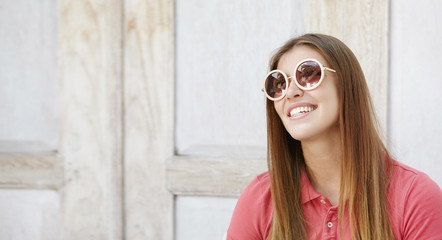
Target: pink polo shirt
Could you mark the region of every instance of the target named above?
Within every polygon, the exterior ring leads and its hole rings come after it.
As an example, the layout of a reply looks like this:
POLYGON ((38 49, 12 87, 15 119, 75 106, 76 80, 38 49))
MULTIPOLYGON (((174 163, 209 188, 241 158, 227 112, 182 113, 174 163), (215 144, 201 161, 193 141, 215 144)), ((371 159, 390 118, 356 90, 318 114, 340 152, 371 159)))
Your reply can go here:
MULTIPOLYGON (((425 174, 405 165, 394 162, 392 178, 388 193, 389 209, 392 228, 396 239, 403 239, 414 240, 418 239, 433 240, 442 240, 442 192, 439 186, 425 174)), ((271 224, 273 208, 271 198, 269 173, 263 173, 253 180, 244 191, 240 197, 235 208, 227 235, 227 240, 264 240, 268 236, 271 224)), ((304 215, 307 222, 308 239, 344 239, 351 239, 351 235, 347 215, 343 221, 343 232, 339 232, 338 219, 338 206, 332 206, 328 200, 314 190, 305 173, 301 179, 301 187, 304 215)))

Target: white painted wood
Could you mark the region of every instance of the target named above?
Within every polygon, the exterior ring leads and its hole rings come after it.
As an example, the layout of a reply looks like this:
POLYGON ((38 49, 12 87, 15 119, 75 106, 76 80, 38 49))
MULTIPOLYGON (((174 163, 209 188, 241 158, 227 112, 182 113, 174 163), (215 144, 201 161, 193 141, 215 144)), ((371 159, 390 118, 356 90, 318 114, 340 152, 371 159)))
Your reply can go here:
MULTIPOLYGON (((272 51, 293 35, 309 32, 319 32, 333 35, 341 39, 350 46, 358 57, 365 72, 382 128, 386 130, 388 82, 388 2, 368 0, 360 1, 280 1, 277 5, 270 1, 227 1, 177 1, 176 59, 177 63, 176 72, 176 147, 178 155, 186 155, 172 158, 168 164, 168 188, 177 195, 237 196, 256 175, 265 170, 265 98, 259 90, 268 67, 267 63, 272 51), (251 151, 254 161, 246 159, 251 151)), ((180 212, 177 208, 176 219, 178 228, 177 235, 182 231, 188 233, 181 239, 195 239, 191 232, 195 229, 202 229, 206 239, 216 239, 205 226, 206 222, 210 221, 208 217, 196 223, 188 219, 191 215, 190 210, 180 212)), ((193 209, 192 205, 206 200, 189 198, 185 208, 193 209)), ((215 205, 210 211, 218 211, 215 205)))
POLYGON ((439 42, 442 37, 442 16, 439 12, 442 8, 442 2, 434 0, 425 0, 418 3, 408 0, 391 0, 392 7, 391 16, 391 56, 390 63, 391 69, 389 134, 391 141, 391 146, 398 160, 425 172, 442 187, 442 166, 441 162, 442 148, 442 113, 440 109, 442 102, 441 92, 442 88, 442 78, 439 73, 442 63, 442 47, 439 42))
POLYGON ((59 189, 63 183, 63 162, 56 154, 35 154, 13 153, 0 153, 0 188, 13 188, 48 189, 59 189))
POLYGON ((107 1, 101 0, 58 0, 58 26, 59 39, 58 44, 60 81, 61 131, 60 154, 65 162, 65 185, 61 192, 62 226, 62 239, 104 239, 114 240, 123 238, 122 165, 122 81, 121 76, 122 55, 121 51, 122 41, 122 22, 123 8, 122 1, 118 0, 107 1))
POLYGON ((0 239, 5 240, 59 240, 60 218, 59 196, 57 192, 49 190, 2 190, 0 192, 0 239))
POLYGON ((63 183, 63 161, 54 153, 58 147, 59 126, 58 121, 58 86, 56 57, 57 25, 56 19, 57 11, 55 0, 44 0, 28 1, 24 0, 10 1, 0 0, 0 152, 0 189, 0 214, 0 240, 60 240, 60 201, 58 192, 51 190, 29 190, 33 189, 59 189, 63 183))
MULTIPOLYGON (((19 142, 38 142, 38 151, 52 151, 57 149, 58 139, 58 106, 57 89, 58 83, 57 79, 56 46, 57 35, 56 26, 56 0, 38 0, 34 1, 20 0, 12 1, 0 0, 0 97, 0 141, 19 142)), ((6 148, 0 143, 0 152, 15 150, 6 148)), ((31 148, 27 151, 35 150, 31 148)))
POLYGON ((255 158, 263 158, 263 156, 266 156, 266 148, 261 146, 234 145, 193 145, 185 149, 178 154, 181 156, 188 156, 207 157, 214 158, 218 157, 225 158, 248 158, 246 159, 255 158))
POLYGON ((235 198, 223 198, 201 197, 180 197, 182 196, 176 198, 176 223, 177 221, 176 230, 176 240, 206 240, 208 239, 221 240, 228 228, 229 224, 237 199, 235 198))
POLYGON ((259 174, 267 171, 267 166, 266 159, 245 159, 223 158, 209 158, 187 157, 176 157, 169 159, 167 167, 167 179, 168 189, 176 195, 221 196, 238 196, 253 179, 259 174))
POLYGON ((292 1, 288 0, 278 1, 278 5, 272 0, 258 1, 248 0, 244 1, 224 0, 209 1, 199 0, 176 0, 176 103, 175 107, 176 115, 176 130, 175 141, 178 154, 189 154, 201 156, 216 156, 210 151, 214 147, 226 149, 225 154, 230 155, 238 153, 234 148, 240 146, 265 149, 266 144, 265 111, 265 96, 261 91, 268 66, 268 61, 273 51, 287 40, 293 33, 292 1), (195 153, 190 152, 196 145, 199 151, 195 153), (200 151, 206 147, 207 151, 200 151))
POLYGON ((312 1, 308 1, 306 8, 307 32, 318 32, 332 35, 340 39, 350 47, 358 59, 364 72, 378 118, 384 139, 386 139, 388 110, 388 45, 389 37, 388 33, 389 29, 389 1, 363 0, 355 1, 351 0, 337 1, 316 0, 312 1))
POLYGON ((41 141, 18 140, 15 141, 7 140, 5 141, 0 141, 0 153, 15 153, 19 152, 24 153, 46 153, 55 152, 53 148, 48 145, 47 142, 41 141))
POLYGON ((156 239, 169 240, 173 239, 173 196, 166 188, 166 159, 173 155, 173 126, 174 116, 173 112, 174 90, 174 3, 170 0, 163 1, 159 0, 142 1, 132 0, 126 0, 124 7, 124 33, 125 37, 124 46, 125 57, 124 66, 124 108, 125 112, 124 125, 125 132, 124 141, 125 150, 124 154, 125 190, 125 238, 133 240, 144 239, 156 239))

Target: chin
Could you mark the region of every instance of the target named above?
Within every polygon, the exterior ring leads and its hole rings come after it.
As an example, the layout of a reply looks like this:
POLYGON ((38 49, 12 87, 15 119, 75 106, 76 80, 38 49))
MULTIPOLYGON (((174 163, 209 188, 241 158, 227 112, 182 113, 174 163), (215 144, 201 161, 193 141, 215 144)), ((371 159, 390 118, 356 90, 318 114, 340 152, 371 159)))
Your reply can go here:
POLYGON ((301 132, 297 131, 297 132, 292 131, 288 133, 290 134, 290 136, 294 139, 300 141, 306 140, 310 138, 311 137, 310 134, 304 133, 306 132, 301 132))

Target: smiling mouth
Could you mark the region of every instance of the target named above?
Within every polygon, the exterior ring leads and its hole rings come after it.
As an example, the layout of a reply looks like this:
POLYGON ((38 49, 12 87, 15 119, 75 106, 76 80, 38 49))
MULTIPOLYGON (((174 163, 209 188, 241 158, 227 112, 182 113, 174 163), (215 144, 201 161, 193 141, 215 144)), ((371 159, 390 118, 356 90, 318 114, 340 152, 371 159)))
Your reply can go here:
POLYGON ((289 113, 289 117, 296 117, 301 115, 315 110, 316 108, 317 107, 309 106, 305 106, 303 107, 299 107, 292 109, 289 113))

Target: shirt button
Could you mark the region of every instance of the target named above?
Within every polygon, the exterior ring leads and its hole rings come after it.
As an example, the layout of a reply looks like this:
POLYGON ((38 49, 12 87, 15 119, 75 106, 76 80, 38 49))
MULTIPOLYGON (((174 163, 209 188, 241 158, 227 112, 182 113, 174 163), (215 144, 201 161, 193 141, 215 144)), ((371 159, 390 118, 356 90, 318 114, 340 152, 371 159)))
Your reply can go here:
POLYGON ((327 226, 330 228, 334 227, 333 226, 333 223, 332 222, 328 222, 327 226))
POLYGON ((327 204, 326 203, 324 199, 322 199, 319 201, 323 204, 327 204))

